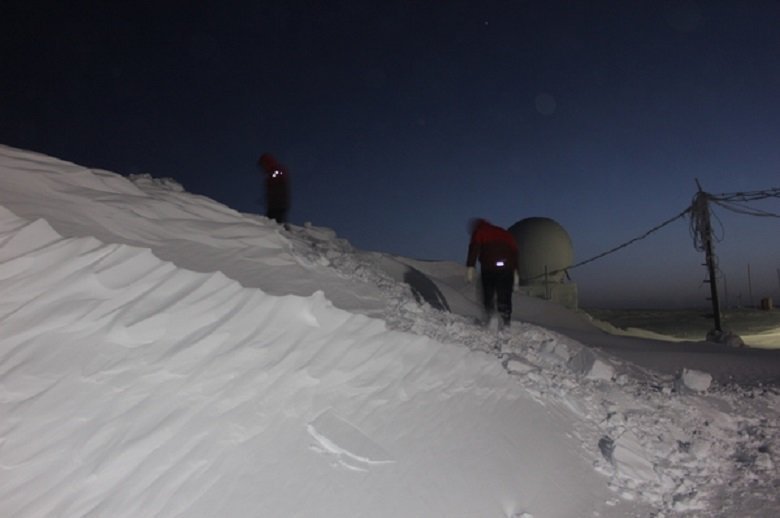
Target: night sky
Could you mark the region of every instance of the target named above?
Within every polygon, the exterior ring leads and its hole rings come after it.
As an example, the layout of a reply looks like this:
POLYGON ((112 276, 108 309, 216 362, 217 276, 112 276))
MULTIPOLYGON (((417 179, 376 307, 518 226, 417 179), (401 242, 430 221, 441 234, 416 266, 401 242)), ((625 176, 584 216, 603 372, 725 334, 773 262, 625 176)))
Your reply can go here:
MULTIPOLYGON (((578 262, 638 236, 685 209, 696 192, 695 178, 711 193, 761 190, 780 186, 780 1, 460 1, 391 0, 202 2, 99 2, 10 1, 0 5, 0 143, 40 152, 91 167, 177 179, 189 192, 204 194, 241 211, 263 213, 263 183, 255 162, 262 152, 271 151, 290 170, 292 190, 291 223, 330 227, 357 247, 423 259, 465 260, 468 218, 479 216, 506 227, 525 217, 542 216, 556 219, 571 235, 578 262)), ((624 250, 571 272, 585 306, 707 306, 703 255, 695 250, 684 218, 624 250)), ((770 295, 780 302, 780 219, 741 215, 716 209, 719 257, 730 305, 770 295)), ((780 214, 780 199, 754 205, 780 214)))

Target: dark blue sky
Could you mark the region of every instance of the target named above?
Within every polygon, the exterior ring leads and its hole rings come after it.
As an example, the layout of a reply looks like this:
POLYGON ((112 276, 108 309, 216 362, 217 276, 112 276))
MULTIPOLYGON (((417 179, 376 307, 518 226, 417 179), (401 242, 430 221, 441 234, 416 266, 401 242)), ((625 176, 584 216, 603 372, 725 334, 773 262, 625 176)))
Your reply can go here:
MULTIPOLYGON (((189 191, 209 196, 241 211, 262 213, 263 186, 255 164, 260 152, 271 151, 290 169, 293 191, 292 223, 328 226, 360 248, 429 259, 465 260, 467 219, 479 215, 505 227, 528 216, 552 217, 565 227, 572 237, 578 262, 639 235, 687 207, 696 191, 695 177, 712 193, 759 190, 780 185, 780 3, 773 1, 458 1, 388 0, 216 2, 195 8, 191 2, 11 2, 0 6, 0 142, 110 171, 176 178, 189 191)), ((585 305, 706 305, 702 257, 693 248, 686 221, 679 221, 628 249, 571 272, 585 305)), ((780 300, 777 269, 780 265, 780 220, 719 213, 724 233, 717 249, 732 299, 773 295, 780 300)), ((763 208, 780 213, 777 199, 763 208)))

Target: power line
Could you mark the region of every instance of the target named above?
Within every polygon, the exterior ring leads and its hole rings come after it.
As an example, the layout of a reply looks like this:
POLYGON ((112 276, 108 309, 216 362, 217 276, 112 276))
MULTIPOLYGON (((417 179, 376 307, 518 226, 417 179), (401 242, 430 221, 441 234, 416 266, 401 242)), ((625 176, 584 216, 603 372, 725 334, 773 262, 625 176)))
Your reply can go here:
POLYGON ((727 202, 736 201, 754 201, 773 197, 776 198, 780 198, 780 188, 771 188, 765 190, 745 192, 726 193, 718 194, 711 194, 705 193, 712 201, 723 201, 727 202))
POLYGON ((575 264, 565 269, 572 269, 589 263, 620 250, 638 241, 646 238, 653 233, 683 217, 691 211, 691 207, 687 207, 684 211, 652 228, 643 234, 609 250, 593 257, 575 264))
POLYGON ((584 265, 616 252, 638 241, 646 238, 653 233, 683 217, 691 211, 691 207, 688 207, 677 215, 659 224, 642 234, 605 252, 599 254, 588 259, 566 267, 542 274, 536 276, 528 280, 531 280, 548 276, 567 271, 584 265))
POLYGON ((706 246, 705 239, 705 228, 709 229, 710 236, 718 241, 722 240, 725 233, 724 225, 709 207, 708 202, 712 202, 728 210, 743 214, 755 216, 780 218, 780 214, 770 212, 745 206, 736 202, 748 202, 771 198, 780 198, 780 188, 772 188, 764 190, 744 192, 724 193, 715 195, 700 191, 694 197, 691 205, 678 214, 666 220, 640 235, 613 248, 588 259, 566 267, 535 276, 529 280, 537 279, 573 269, 590 263, 627 247, 636 242, 646 238, 652 234, 690 213, 691 215, 690 232, 694 241, 694 247, 699 251, 704 251, 706 246), (712 236, 711 217, 717 219, 721 232, 721 236, 712 236))
POLYGON ((780 214, 745 206, 745 205, 734 202, 721 201, 717 199, 712 199, 713 203, 733 212, 741 214, 762 217, 769 217, 780 218, 780 214))

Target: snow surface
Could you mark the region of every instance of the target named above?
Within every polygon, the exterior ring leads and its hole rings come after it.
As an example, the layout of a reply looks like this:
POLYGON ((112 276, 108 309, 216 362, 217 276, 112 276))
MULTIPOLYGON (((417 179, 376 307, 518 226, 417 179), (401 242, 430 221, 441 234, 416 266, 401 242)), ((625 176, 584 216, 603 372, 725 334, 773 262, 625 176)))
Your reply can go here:
POLYGON ((604 333, 587 315, 516 295, 512 328, 497 333, 479 326, 475 287, 465 284, 462 265, 422 261, 357 250, 331 230, 310 225, 283 228, 261 216, 238 213, 207 198, 190 194, 174 181, 93 170, 36 153, 0 146, 0 447, 0 516, 197 517, 472 517, 777 516, 780 395, 778 351, 734 348, 705 343, 677 343, 604 333))

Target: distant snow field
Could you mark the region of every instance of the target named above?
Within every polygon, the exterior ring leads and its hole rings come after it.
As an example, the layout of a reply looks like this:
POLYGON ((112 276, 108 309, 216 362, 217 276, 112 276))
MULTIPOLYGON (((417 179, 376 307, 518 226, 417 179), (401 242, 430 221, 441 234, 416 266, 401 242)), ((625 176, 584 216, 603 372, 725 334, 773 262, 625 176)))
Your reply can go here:
MULTIPOLYGON (((308 224, 283 228, 261 216, 239 213, 208 198, 191 194, 174 181, 94 170, 29 151, 0 146, 0 447, 0 516, 183 517, 574 517, 780 516, 778 453, 780 449, 780 353, 771 349, 735 348, 698 341, 671 341, 648 331, 626 331, 543 301, 516 296, 512 327, 498 332, 476 325, 479 308, 473 286, 464 283, 464 266, 357 250, 332 230, 308 224)), ((764 347, 775 345, 780 328, 761 332, 764 347)))

